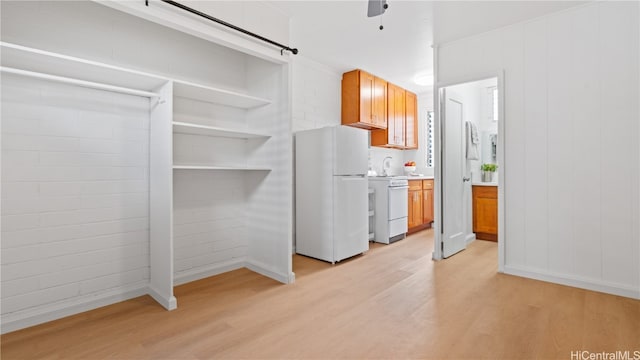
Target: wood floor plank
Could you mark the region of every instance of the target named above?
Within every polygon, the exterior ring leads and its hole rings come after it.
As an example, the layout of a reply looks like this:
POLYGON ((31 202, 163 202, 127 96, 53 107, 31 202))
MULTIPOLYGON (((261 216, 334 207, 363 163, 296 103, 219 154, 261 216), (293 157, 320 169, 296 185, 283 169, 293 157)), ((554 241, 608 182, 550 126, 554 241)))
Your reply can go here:
POLYGON ((146 296, 0 336, 1 359, 210 359, 214 358, 377 359, 402 358, 447 359, 569 359, 571 351, 582 350, 599 351, 640 350, 640 301, 497 273, 497 244, 476 240, 464 251, 444 261, 432 262, 433 230, 425 230, 391 245, 374 244, 367 253, 334 265, 301 256, 293 256, 296 284, 284 285, 245 269, 238 270, 176 287, 179 308, 169 313, 146 296))

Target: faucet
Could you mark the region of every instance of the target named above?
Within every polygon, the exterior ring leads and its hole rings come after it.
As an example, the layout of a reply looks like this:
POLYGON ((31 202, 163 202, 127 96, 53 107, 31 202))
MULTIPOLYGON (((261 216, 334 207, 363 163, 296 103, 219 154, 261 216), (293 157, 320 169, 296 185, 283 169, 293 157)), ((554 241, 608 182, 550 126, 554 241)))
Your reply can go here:
POLYGON ((389 162, 386 161, 388 160, 392 160, 392 156, 388 156, 384 158, 382 162, 382 175, 385 176, 389 176, 388 170, 389 168, 389 162))

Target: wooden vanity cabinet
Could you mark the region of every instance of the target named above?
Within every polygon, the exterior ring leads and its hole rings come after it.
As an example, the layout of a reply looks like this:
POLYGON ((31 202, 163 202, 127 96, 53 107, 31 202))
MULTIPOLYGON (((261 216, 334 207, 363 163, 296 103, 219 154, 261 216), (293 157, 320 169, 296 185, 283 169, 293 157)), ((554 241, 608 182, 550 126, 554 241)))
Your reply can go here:
POLYGON ((408 233, 416 232, 430 227, 433 220, 433 179, 428 179, 426 180, 409 180, 408 199, 408 233))
POLYGON ((342 125, 347 125, 367 129, 385 129, 387 126, 387 82, 373 75, 361 70, 354 70, 343 74, 342 81, 342 125))
POLYGON ((476 235, 476 239, 493 241, 497 241, 498 223, 498 207, 497 186, 474 186, 472 188, 472 193, 473 231, 476 235))

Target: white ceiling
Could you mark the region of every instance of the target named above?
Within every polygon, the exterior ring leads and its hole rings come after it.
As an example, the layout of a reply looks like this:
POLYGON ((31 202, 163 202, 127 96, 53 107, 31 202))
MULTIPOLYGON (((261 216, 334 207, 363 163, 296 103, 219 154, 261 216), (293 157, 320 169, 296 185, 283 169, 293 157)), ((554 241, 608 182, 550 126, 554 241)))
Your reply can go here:
POLYGON ((290 46, 298 48, 301 55, 335 68, 342 72, 359 68, 420 94, 430 88, 413 84, 412 77, 421 72, 432 72, 433 64, 432 45, 432 3, 427 1, 388 0, 389 8, 381 18, 385 30, 379 30, 380 17, 367 18, 367 0, 356 1, 272 1, 271 3, 291 17, 291 25, 290 46))
POLYGON ((433 52, 431 46, 434 42, 434 31, 438 43, 462 38, 561 10, 584 3, 575 1, 425 1, 387 0, 389 8, 382 17, 367 18, 367 0, 333 1, 310 0, 300 1, 287 1, 273 0, 268 2, 289 16, 291 20, 290 46, 299 48, 301 55, 330 66, 342 72, 360 68, 417 93, 421 93, 431 90, 431 86, 419 86, 413 82, 413 78, 420 73, 433 73, 433 52), (381 19, 385 30, 378 30, 381 19))

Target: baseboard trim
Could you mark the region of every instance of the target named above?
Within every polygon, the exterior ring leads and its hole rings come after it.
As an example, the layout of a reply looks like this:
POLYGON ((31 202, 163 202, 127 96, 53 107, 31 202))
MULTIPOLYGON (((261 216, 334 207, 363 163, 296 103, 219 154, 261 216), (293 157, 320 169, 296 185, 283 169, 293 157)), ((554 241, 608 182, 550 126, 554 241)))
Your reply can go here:
POLYGON ((295 280, 295 273, 287 274, 283 274, 273 269, 265 264, 259 262, 254 260, 246 260, 245 267, 252 271, 286 284, 293 283, 295 280))
POLYGON ((148 294, 148 283, 144 282, 119 289, 106 292, 99 294, 90 294, 79 297, 41 306, 37 308, 32 308, 13 313, 7 314, 2 316, 0 328, 0 333, 4 334, 10 332, 37 325, 80 313, 127 300, 148 294))
POLYGON ((428 222, 408 229, 407 231, 407 235, 408 235, 424 230, 431 228, 432 228, 432 222, 428 222))
POLYGON ((163 296, 151 286, 149 286, 147 292, 152 298, 166 309, 169 310, 173 310, 177 308, 177 301, 176 297, 172 295, 168 298, 164 296, 163 296))
POLYGON ((217 275, 242 268, 245 266, 245 258, 237 258, 232 260, 195 269, 183 272, 174 276, 174 286, 185 284, 194 281, 217 275))
POLYGON ((514 266, 505 265, 504 270, 505 274, 513 275, 553 283, 594 291, 636 299, 640 299, 640 289, 636 289, 626 286, 617 284, 613 284, 595 280, 576 277, 545 272, 514 266))
POLYGON ((476 240, 476 235, 475 233, 471 233, 466 236, 466 244, 468 245, 472 242, 476 240))

